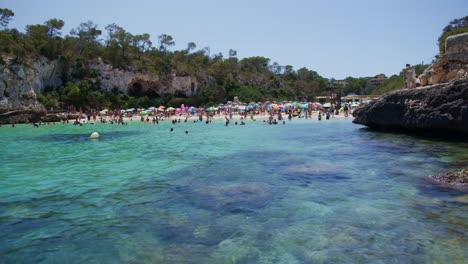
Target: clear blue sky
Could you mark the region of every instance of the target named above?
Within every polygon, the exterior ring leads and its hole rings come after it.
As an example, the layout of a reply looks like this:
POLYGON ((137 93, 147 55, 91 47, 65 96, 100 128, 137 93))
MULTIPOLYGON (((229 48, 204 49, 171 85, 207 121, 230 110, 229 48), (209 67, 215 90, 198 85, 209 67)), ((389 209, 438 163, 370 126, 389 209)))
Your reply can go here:
POLYGON ((284 0, 280 1, 272 0, 164 0, 76 0, 0 0, 0 6, 14 10, 15 15, 9 26, 23 31, 26 24, 41 24, 52 17, 65 20, 65 26, 62 31, 65 36, 82 22, 92 19, 103 31, 106 25, 115 23, 133 34, 149 33, 154 44, 158 43, 156 37, 162 33, 172 35, 177 45, 172 49, 185 49, 188 42, 195 42, 198 50, 209 45, 212 54, 222 52, 226 57, 229 49, 237 50, 239 58, 254 56, 264 56, 281 65, 291 65, 296 69, 303 67, 316 71, 321 75, 328 78, 342 79, 348 76, 358 77, 373 76, 380 73, 388 75, 399 73, 406 63, 415 64, 423 62, 428 63, 438 53, 437 40, 443 28, 453 19, 468 15, 468 0, 415 0, 411 1, 357 0, 284 0))

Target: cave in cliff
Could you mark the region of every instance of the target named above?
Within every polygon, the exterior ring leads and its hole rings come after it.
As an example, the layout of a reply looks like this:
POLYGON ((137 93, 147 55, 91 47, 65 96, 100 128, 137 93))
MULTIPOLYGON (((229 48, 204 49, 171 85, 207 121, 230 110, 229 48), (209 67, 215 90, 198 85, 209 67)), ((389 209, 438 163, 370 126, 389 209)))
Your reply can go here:
POLYGON ((145 95, 144 88, 143 90, 143 85, 139 82, 135 82, 129 87, 128 92, 128 94, 131 96, 140 97, 145 95))

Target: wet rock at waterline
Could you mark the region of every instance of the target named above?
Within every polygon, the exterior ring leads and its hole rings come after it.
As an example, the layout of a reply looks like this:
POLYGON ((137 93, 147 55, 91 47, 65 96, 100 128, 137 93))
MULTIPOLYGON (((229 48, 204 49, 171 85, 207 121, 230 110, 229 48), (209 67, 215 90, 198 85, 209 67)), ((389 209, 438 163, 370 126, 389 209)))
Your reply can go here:
POLYGON ((433 175, 429 177, 430 181, 438 183, 444 185, 444 186, 460 188, 468 188, 468 168, 464 168, 464 169, 457 170, 446 173, 436 174, 438 175, 433 175))
POLYGON ((353 123, 365 125, 372 129, 388 131, 386 130, 409 132, 415 132, 427 134, 436 133, 444 135, 468 135, 468 78, 460 81, 456 81, 451 83, 413 89, 401 90, 392 92, 385 95, 376 101, 355 110, 353 114, 354 118, 353 123))

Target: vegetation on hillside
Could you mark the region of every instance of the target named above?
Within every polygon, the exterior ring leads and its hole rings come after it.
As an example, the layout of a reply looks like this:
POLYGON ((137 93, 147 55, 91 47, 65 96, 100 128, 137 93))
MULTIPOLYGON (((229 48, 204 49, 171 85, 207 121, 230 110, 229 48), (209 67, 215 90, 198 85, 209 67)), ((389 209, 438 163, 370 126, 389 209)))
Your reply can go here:
MULTIPOLYGON (((9 58, 13 63, 26 64, 32 60, 45 57, 51 60, 60 60, 63 87, 49 87, 37 97, 47 108, 58 108, 72 105, 76 107, 89 108, 110 107, 108 108, 146 107, 160 104, 178 106, 182 103, 190 105, 208 105, 227 102, 237 95, 242 101, 289 100, 311 100, 320 95, 330 95, 330 80, 321 76, 315 71, 305 68, 295 70, 291 65, 282 66, 268 58, 258 56, 239 59, 235 50, 230 49, 226 58, 220 53, 212 54, 209 47, 198 48, 194 42, 188 43, 185 49, 172 51, 175 41, 172 36, 165 34, 157 35, 157 43, 153 43, 150 34, 132 34, 113 22, 102 29, 91 21, 83 22, 64 36, 61 31, 66 22, 55 17, 41 24, 25 26, 25 32, 7 28, 14 14, 12 10, 0 7, 0 55, 0 64, 5 64, 3 58, 9 58), (198 79, 199 93, 191 97, 162 96, 154 94, 122 94, 116 89, 111 92, 102 91, 97 76, 100 75, 89 66, 100 61, 111 65, 116 68, 158 75, 163 82, 174 76, 192 76, 198 79)), ((347 86, 342 86, 335 81, 333 89, 341 96, 351 93, 358 94, 382 94, 391 90, 400 89, 405 85, 402 73, 389 77, 381 86, 373 86, 368 83, 371 77, 361 78, 346 77, 347 86)), ((428 65, 420 65, 421 70, 428 65)))
POLYGON ((443 30, 441 35, 438 39, 438 44, 440 52, 445 52, 445 42, 448 37, 454 35, 468 32, 468 16, 452 20, 443 30))

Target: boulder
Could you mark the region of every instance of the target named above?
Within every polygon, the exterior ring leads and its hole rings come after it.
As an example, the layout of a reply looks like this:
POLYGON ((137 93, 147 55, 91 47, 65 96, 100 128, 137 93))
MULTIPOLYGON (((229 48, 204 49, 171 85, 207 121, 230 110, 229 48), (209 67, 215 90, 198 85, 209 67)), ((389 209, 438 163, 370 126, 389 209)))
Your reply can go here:
POLYGON ((468 77, 468 33, 465 33, 451 36, 446 39, 446 51, 436 56, 436 60, 418 77, 420 81, 421 86, 432 85, 440 83, 445 83, 456 80, 460 80, 468 77))
POLYGON ((43 116, 42 115, 41 120, 43 122, 58 122, 62 121, 62 118, 57 114, 47 114, 43 116))
POLYGON ((4 113, 0 113, 0 124, 7 124, 30 123, 37 122, 41 121, 41 117, 44 115, 44 111, 30 110, 14 110, 16 111, 12 111, 4 113))
POLYGON ((434 182, 442 184, 446 186, 458 187, 462 187, 463 188, 468 187, 468 168, 464 168, 462 169, 453 171, 446 173, 445 173, 429 176, 429 180, 433 181, 434 182))
POLYGON ((387 94, 370 104, 357 109, 353 113, 354 119, 352 123, 361 124, 373 129, 382 130, 394 130, 411 132, 434 133, 460 135, 468 135, 468 79, 464 79, 446 84, 442 84, 414 89, 402 90, 392 92, 387 94))

